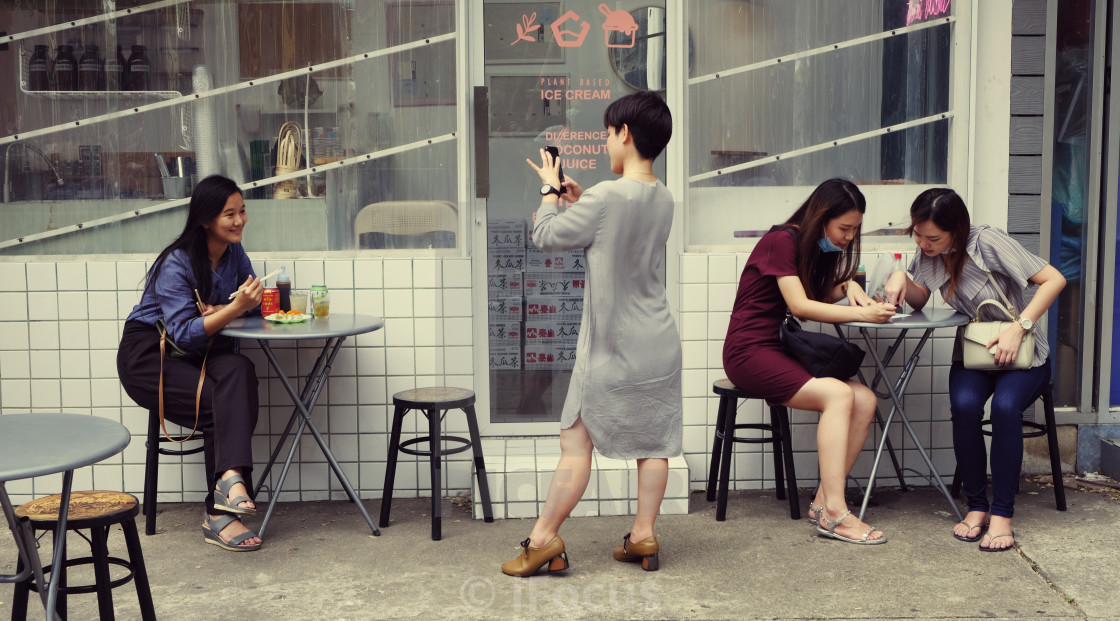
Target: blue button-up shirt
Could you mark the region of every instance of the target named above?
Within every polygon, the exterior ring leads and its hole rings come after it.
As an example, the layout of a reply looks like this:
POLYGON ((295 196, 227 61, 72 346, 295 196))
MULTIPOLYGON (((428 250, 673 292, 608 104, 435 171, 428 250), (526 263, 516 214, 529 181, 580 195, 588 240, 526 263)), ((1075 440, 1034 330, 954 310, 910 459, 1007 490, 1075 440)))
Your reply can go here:
MULTIPOLYGON (((167 256, 155 281, 146 287, 140 302, 126 318, 155 326, 158 319, 163 318, 167 327, 169 337, 182 348, 201 352, 205 349, 208 339, 196 303, 194 290, 198 288, 188 256, 184 251, 176 249, 167 256)), ((230 295, 251 275, 255 275, 250 261, 240 242, 229 245, 219 262, 217 269, 211 271, 212 282, 210 299, 204 301, 211 305, 227 304, 230 295)))

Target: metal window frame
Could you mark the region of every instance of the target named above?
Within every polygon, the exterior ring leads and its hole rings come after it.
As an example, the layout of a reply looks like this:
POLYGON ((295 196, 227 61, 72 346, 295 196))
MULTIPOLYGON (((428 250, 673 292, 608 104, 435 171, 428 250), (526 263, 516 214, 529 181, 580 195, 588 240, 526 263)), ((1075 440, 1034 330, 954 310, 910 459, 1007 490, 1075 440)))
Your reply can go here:
MULTIPOLYGON (((686 86, 688 87, 753 71, 844 49, 876 42, 943 25, 950 25, 959 20, 954 15, 909 26, 846 40, 762 61, 688 79, 686 86)), ((944 113, 936 114, 891 126, 847 136, 745 163, 713 170, 689 176, 689 184, 719 176, 766 165, 785 159, 829 149, 909 128, 945 120, 954 116, 953 101, 950 97, 950 108, 944 113)))
MULTIPOLYGON (((1100 288, 1099 321, 1101 328, 1098 341, 1102 346, 1097 369, 1100 383, 1096 408, 1098 422, 1104 424, 1120 424, 1120 405, 1111 407, 1111 347, 1117 328, 1112 319, 1116 309, 1117 275, 1112 268, 1117 260, 1116 246, 1120 221, 1117 212, 1120 208, 1120 97, 1112 95, 1109 100, 1107 114, 1108 135, 1104 138, 1108 150, 1102 153, 1104 160, 1104 178, 1096 187, 1102 188, 1101 219, 1101 229, 1095 238, 1100 240, 1100 263, 1101 269, 1100 288)), ((1113 85, 1120 83, 1120 49, 1113 38, 1120 29, 1120 11, 1113 1, 1098 0, 1098 17, 1100 17, 1097 42, 1112 40, 1111 59, 1104 59, 1102 50, 1102 60, 1108 60, 1111 65, 1111 73, 1108 77, 1113 85), (1112 23, 1107 23, 1107 8, 1107 4, 1112 4, 1112 23)))

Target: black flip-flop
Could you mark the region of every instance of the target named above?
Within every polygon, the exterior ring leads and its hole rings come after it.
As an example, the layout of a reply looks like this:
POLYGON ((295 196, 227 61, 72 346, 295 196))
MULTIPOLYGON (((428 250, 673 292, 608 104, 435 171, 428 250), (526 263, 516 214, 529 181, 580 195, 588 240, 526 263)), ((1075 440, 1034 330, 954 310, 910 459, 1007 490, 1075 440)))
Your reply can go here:
POLYGON ((957 540, 973 543, 979 541, 983 536, 986 531, 987 524, 972 525, 962 519, 958 524, 963 524, 967 526, 970 532, 974 529, 979 528, 980 532, 974 537, 967 537, 959 535, 954 532, 953 535, 957 540))
MULTIPOLYGON (((1017 541, 1010 546, 998 548, 985 547, 981 545, 978 546, 981 552, 1002 552, 1011 550, 1017 547, 1017 541)), ((989 547, 994 539, 1005 537, 1010 537, 1014 538, 1014 532, 1004 533, 996 535, 989 535, 989 547)))

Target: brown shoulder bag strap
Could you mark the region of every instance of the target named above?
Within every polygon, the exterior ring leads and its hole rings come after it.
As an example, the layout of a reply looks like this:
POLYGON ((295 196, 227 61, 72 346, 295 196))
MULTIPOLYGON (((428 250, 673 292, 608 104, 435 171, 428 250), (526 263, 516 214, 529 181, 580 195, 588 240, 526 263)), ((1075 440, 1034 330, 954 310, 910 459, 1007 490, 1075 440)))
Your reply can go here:
POLYGON ((163 378, 163 362, 166 355, 166 329, 160 331, 160 350, 161 354, 158 402, 158 410, 161 428, 164 434, 169 441, 177 443, 184 443, 190 440, 197 430, 200 414, 200 405, 201 395, 206 374, 206 361, 213 339, 209 340, 203 359, 196 394, 195 422, 190 434, 181 440, 175 439, 167 432, 164 411, 163 378))

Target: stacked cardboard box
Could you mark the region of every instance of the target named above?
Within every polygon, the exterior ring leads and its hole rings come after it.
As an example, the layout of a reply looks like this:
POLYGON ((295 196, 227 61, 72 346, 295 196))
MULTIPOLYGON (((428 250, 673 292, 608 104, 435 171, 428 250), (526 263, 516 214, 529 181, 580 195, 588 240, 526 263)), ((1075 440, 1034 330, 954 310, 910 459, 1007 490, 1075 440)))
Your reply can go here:
POLYGON ((545 252, 535 246, 531 233, 527 236, 526 269, 522 285, 525 297, 524 369, 570 369, 574 366, 584 301, 586 258, 585 249, 545 252))
POLYGON ((522 355, 521 340, 523 324, 523 277, 525 258, 525 221, 489 221, 487 231, 489 351, 489 368, 493 370, 518 370, 522 368, 522 355))
POLYGON ((558 252, 542 252, 531 241, 531 230, 525 221, 491 221, 487 229, 488 304, 490 369, 530 369, 559 370, 573 368, 582 312, 585 281, 586 255, 583 249, 558 252))

